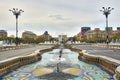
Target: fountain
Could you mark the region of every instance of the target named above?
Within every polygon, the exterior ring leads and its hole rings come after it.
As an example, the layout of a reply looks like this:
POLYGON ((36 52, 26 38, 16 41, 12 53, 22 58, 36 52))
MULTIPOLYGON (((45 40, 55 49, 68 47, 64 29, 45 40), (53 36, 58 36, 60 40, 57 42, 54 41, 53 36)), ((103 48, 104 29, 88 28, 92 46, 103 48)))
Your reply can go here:
POLYGON ((23 66, 15 70, 12 70, 11 73, 8 74, 4 76, 2 80, 15 80, 13 79, 18 80, 43 80, 41 79, 50 80, 70 80, 68 79, 72 80, 74 79, 75 80, 94 80, 92 79, 99 80, 113 80, 112 76, 114 76, 110 74, 105 71, 104 71, 95 65, 87 63, 84 62, 79 60, 78 57, 78 53, 70 51, 69 49, 63 49, 62 45, 60 48, 61 49, 54 49, 53 51, 44 53, 43 55, 42 53, 42 58, 41 60, 34 63, 33 63, 26 65, 23 66), (51 54, 52 53, 54 54, 51 54))
POLYGON ((59 53, 60 53, 59 58, 60 60, 62 56, 62 48, 59 53))
POLYGON ((57 63, 57 72, 60 72, 59 65, 61 65, 61 61, 63 61, 65 59, 60 57, 62 57, 62 48, 59 52, 59 59, 57 63))
POLYGON ((57 63, 57 72, 60 72, 59 67, 59 63, 57 63))

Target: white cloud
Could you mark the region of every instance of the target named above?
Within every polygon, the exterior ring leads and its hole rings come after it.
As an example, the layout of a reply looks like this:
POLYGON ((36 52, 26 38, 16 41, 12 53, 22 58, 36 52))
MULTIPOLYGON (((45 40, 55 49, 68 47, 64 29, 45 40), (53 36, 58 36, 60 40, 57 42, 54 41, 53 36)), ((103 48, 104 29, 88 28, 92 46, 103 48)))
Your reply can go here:
POLYGON ((61 15, 52 15, 54 14, 47 16, 51 18, 54 20, 70 20, 70 18, 65 17, 61 15))

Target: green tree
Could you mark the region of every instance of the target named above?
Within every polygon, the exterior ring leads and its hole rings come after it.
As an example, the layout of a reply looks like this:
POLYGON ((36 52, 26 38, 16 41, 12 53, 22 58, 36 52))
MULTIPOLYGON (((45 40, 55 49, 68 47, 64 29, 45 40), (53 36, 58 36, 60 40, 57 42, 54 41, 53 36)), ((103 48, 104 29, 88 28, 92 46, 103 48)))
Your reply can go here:
POLYGON ((40 36, 36 38, 36 43, 45 42, 45 39, 41 36, 40 36))

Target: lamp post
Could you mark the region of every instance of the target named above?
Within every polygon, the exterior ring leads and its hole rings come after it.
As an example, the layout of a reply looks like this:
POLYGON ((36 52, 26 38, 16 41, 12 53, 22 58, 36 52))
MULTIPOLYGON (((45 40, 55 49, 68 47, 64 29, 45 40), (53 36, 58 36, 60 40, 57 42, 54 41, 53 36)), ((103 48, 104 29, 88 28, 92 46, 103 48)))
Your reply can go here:
POLYGON ((16 47, 18 44, 18 16, 21 15, 22 12, 24 12, 22 9, 18 10, 18 8, 12 8, 14 9, 9 9, 9 12, 10 10, 13 14, 14 16, 15 14, 16 20, 16 47))
POLYGON ((108 15, 110 14, 111 10, 115 9, 114 8, 108 7, 109 8, 101 7, 104 9, 99 11, 103 12, 103 16, 104 14, 106 18, 106 26, 107 34, 106 39, 107 37, 106 41, 107 45, 107 49, 109 46, 109 39, 108 26, 108 15))

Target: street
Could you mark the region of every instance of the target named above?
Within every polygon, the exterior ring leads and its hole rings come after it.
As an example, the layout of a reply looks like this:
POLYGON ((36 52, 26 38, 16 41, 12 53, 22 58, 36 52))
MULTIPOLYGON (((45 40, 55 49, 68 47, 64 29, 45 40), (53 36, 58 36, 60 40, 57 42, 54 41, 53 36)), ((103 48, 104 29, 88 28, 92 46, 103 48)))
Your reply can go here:
POLYGON ((72 46, 78 49, 87 50, 88 53, 91 54, 96 55, 100 55, 110 57, 115 59, 120 60, 120 50, 115 50, 104 48, 94 46, 90 45, 74 45, 72 46))
POLYGON ((40 45, 38 46, 31 46, 33 47, 23 49, 11 50, 0 52, 0 61, 3 60, 13 57, 18 56, 22 56, 30 54, 34 52, 39 49, 42 50, 40 49, 44 49, 52 47, 52 45, 40 45))

